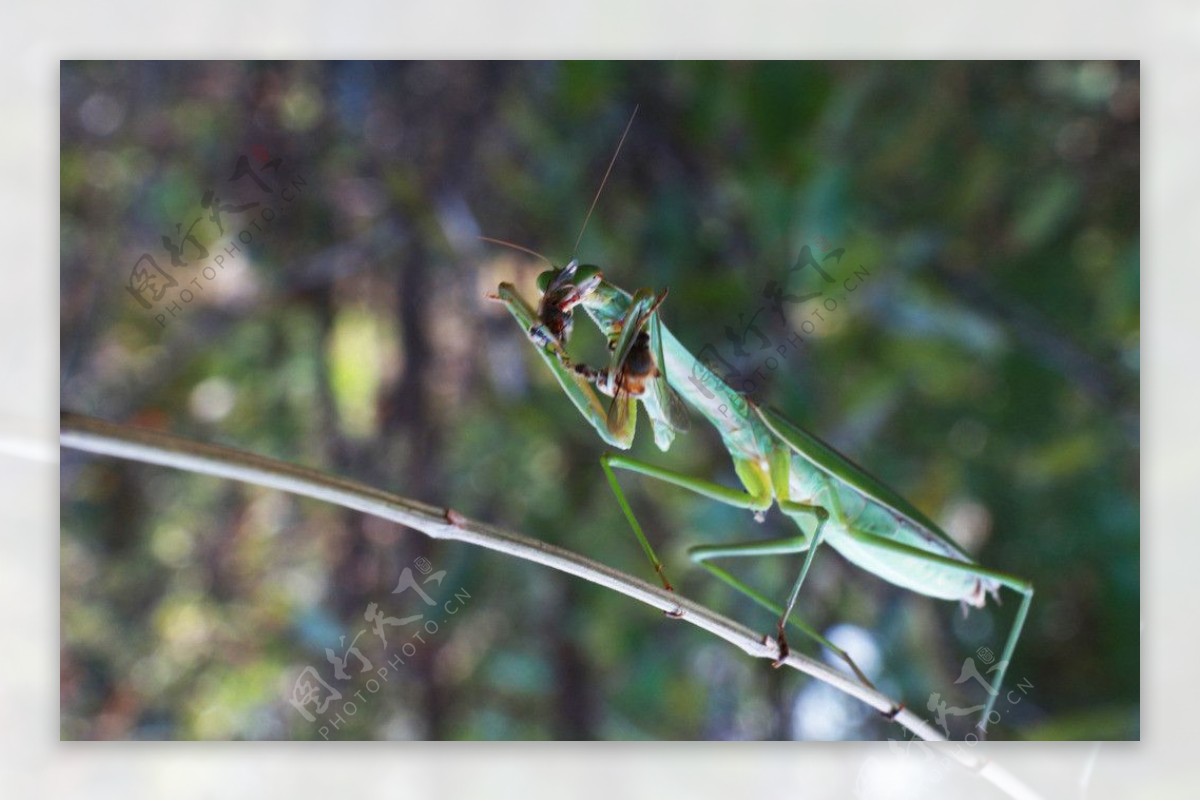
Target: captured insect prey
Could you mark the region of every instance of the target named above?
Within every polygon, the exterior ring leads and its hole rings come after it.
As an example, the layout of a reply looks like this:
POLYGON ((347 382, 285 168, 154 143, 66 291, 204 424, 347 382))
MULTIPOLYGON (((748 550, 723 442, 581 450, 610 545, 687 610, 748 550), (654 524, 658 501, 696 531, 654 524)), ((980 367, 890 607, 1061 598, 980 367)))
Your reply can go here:
POLYGON ((644 327, 666 295, 665 290, 656 300, 651 310, 641 317, 631 330, 637 332, 631 337, 623 336, 621 340, 629 342, 622 353, 617 342, 610 343, 615 355, 612 366, 597 369, 584 364, 575 365, 573 369, 595 386, 602 393, 612 398, 606 420, 609 432, 619 432, 626 426, 634 401, 653 395, 667 424, 676 432, 687 432, 690 423, 688 412, 681 398, 670 386, 660 366, 662 358, 656 358, 651 344, 652 336, 644 327))
POLYGON ((529 333, 536 343, 543 346, 553 343, 561 352, 567 345, 573 326, 573 309, 599 284, 601 277, 599 273, 581 275, 578 282, 574 282, 580 264, 573 260, 550 281, 539 303, 537 313, 539 323, 531 328, 529 333))

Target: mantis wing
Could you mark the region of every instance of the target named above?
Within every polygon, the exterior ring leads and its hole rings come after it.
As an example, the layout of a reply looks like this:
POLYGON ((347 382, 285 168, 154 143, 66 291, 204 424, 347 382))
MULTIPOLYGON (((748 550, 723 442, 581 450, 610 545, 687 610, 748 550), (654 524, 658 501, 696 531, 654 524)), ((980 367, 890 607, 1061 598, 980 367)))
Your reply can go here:
POLYGON ((929 518, 896 492, 828 444, 788 420, 773 410, 750 403, 751 407, 769 429, 797 454, 826 474, 846 484, 866 497, 900 517, 911 520, 945 545, 969 561, 970 557, 929 518))

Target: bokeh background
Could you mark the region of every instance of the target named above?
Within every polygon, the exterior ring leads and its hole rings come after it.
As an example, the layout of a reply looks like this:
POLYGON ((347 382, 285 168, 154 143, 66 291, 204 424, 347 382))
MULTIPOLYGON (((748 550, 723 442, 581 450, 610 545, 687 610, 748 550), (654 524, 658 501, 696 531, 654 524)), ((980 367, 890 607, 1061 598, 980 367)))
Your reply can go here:
MULTIPOLYGON (((65 63, 61 73, 62 408, 147 425, 328 470, 557 543, 649 579, 649 571, 599 471, 601 446, 536 359, 519 328, 483 294, 508 279, 534 298, 535 258, 479 242, 478 234, 503 237, 565 262, 630 112, 640 110, 577 252, 621 285, 671 287, 665 320, 686 345, 712 347, 743 374, 766 366, 762 342, 794 343, 754 390, 909 496, 989 566, 1032 579, 1039 593, 1010 675, 1031 687, 993 730, 996 738, 1125 739, 1138 737, 1139 660, 1139 76, 1136 64, 454 63, 65 63), (147 310, 125 288, 143 253, 180 284, 147 310), (218 253, 242 229, 252 238, 211 281, 196 248, 218 253), (804 245, 826 255, 831 284, 812 269, 791 270, 804 245), (261 206, 224 213, 222 237, 202 204, 210 188, 223 204, 261 206), (200 217, 178 267, 165 247, 200 217), (172 316, 165 307, 194 277, 202 288, 172 316), (810 299, 769 306, 772 288, 810 299)), ((65 738, 320 738, 319 728, 287 703, 297 676, 308 665, 331 677, 324 651, 359 632, 369 603, 400 619, 412 611, 412 598, 390 594, 403 570, 421 558, 447 573, 436 600, 465 589, 471 599, 331 737, 460 739, 901 738, 898 727, 794 673, 775 671, 631 601, 550 571, 274 492, 64 451, 62 466, 61 735, 65 738)), ((964 659, 1002 643, 1016 600, 970 613, 893 588, 825 551, 801 598, 804 618, 852 648, 879 685, 921 711, 932 692, 962 709, 983 702, 977 684, 956 684, 964 659)), ((623 477, 632 501, 682 592, 765 632, 772 619, 687 563, 688 545, 786 533, 778 514, 761 523, 686 493, 623 477)), ((642 434, 635 454, 734 485, 728 458, 701 421, 665 455, 642 434)), ((733 565, 749 582, 781 597, 799 560, 733 565)), ((601 358, 601 343, 578 326, 578 352, 601 358)), ((333 681, 349 696, 363 684, 333 681)), ((948 721, 961 737, 967 717, 948 721)))

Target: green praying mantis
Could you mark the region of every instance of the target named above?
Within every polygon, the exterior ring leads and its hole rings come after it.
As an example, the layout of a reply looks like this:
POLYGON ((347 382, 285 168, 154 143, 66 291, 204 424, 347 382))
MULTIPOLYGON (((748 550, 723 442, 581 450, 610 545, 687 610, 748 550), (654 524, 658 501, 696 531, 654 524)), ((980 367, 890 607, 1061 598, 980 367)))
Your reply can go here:
POLYGON ((920 510, 811 433, 735 391, 694 355, 662 324, 660 308, 667 294, 643 288, 631 294, 606 280, 598 268, 572 260, 564 267, 545 270, 537 280, 542 297, 535 310, 506 282, 490 298, 503 303, 522 328, 569 399, 604 442, 623 451, 633 444, 639 401, 649 418, 656 444, 664 452, 689 425, 685 402, 717 430, 742 486, 733 488, 616 453, 604 453, 600 462, 627 521, 665 588, 673 591, 662 564, 621 489, 614 470, 636 472, 752 514, 759 520, 773 506, 797 525, 797 534, 777 539, 693 546, 688 553, 693 562, 779 617, 776 628, 780 664, 788 653, 788 624, 841 657, 863 684, 873 686, 850 656, 792 614, 820 546, 829 546, 850 562, 898 586, 929 597, 960 602, 964 606, 983 607, 989 594, 999 602, 999 588, 1006 587, 1022 596, 1000 659, 988 672, 997 674, 978 728, 985 732, 1032 602, 1033 586, 1024 579, 980 566, 920 510), (713 560, 801 554, 804 560, 782 606, 718 566, 713 560), (608 340, 612 357, 604 369, 572 363, 566 349, 576 308, 581 308, 608 340))

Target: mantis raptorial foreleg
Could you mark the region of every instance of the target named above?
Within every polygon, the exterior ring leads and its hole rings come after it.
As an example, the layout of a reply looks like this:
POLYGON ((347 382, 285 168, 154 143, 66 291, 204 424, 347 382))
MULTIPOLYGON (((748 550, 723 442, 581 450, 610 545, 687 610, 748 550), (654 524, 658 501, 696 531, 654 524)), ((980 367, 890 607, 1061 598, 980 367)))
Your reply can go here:
MULTIPOLYGON (((609 430, 607 418, 607 407, 586 379, 569 366, 565 356, 557 345, 549 343, 535 343, 538 352, 569 398, 584 417, 604 440, 615 447, 628 448, 632 441, 636 424, 636 407, 632 409, 622 428, 616 431, 609 430)), ((536 313, 524 300, 511 284, 503 283, 491 298, 504 304, 533 342, 531 332, 541 324, 536 313)))
MULTIPOLYGON (((800 631, 842 659, 865 686, 874 687, 848 653, 834 644, 800 619, 791 614, 799 586, 811 562, 810 538, 804 534, 802 526, 798 536, 760 542, 695 547, 689 550, 689 556, 715 576, 759 605, 780 616, 781 658, 786 656, 786 642, 782 637, 784 623, 789 622, 800 631), (808 551, 800 578, 793 589, 787 610, 746 585, 719 567, 708 563, 709 558, 737 557, 801 553, 808 551)), ((660 561, 649 543, 618 482, 612 468, 628 470, 674 485, 735 508, 761 512, 770 507, 772 500, 770 489, 760 478, 761 474, 740 463, 734 463, 745 485, 758 487, 760 491, 754 494, 683 474, 619 454, 604 454, 601 463, 620 506, 652 564, 669 589, 660 561)), ((822 518, 815 507, 784 501, 780 505, 789 516, 807 513, 822 518)))

